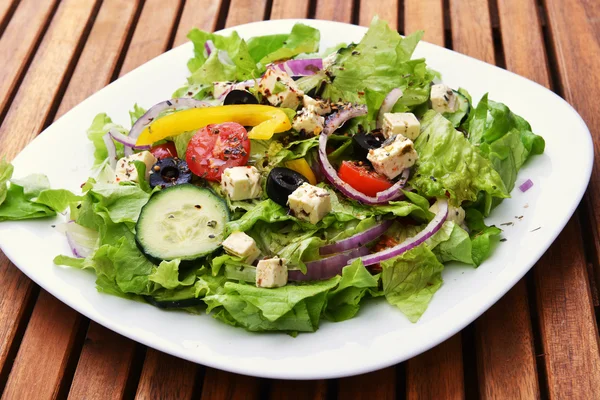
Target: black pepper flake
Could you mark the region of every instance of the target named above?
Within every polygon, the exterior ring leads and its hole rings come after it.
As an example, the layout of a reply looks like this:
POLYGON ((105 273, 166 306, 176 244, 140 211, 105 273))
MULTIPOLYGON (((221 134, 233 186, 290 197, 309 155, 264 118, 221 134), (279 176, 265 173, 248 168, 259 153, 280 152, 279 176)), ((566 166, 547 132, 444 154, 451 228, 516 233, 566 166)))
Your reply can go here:
POLYGON ((501 223, 500 226, 511 226, 515 224, 512 222, 507 222, 505 223, 501 223))
POLYGON ((215 235, 214 234, 210 234, 207 236, 211 239, 214 239, 215 237, 215 235))
POLYGON ((207 222, 207 226, 211 227, 212 228, 216 227, 217 223, 217 221, 213 220, 207 222))
POLYGON ((172 102, 168 100, 166 102, 168 106, 172 106, 172 102))
POLYGON ((195 205, 194 207, 197 209, 201 209, 203 207, 200 205, 195 205))
POLYGON ((540 229, 541 229, 541 227, 537 227, 539 228, 536 228, 530 231, 530 232, 534 232, 540 229))
POLYGON ((508 240, 506 238, 502 238, 501 240, 500 238, 500 242, 505 242, 508 240))
POLYGON ((81 203, 80 205, 79 203, 76 208, 79 209, 82 207, 81 203))
POLYGON ((51 225, 52 228, 55 228, 57 226, 55 225, 51 225))
POLYGON ((437 182, 437 180, 434 176, 430 176, 430 178, 433 182, 437 182))
POLYGON ((174 219, 174 214, 173 216, 172 214, 167 217, 170 219, 174 219))
POLYGON ((282 266, 283 264, 283 260, 281 259, 279 259, 279 265, 282 266))

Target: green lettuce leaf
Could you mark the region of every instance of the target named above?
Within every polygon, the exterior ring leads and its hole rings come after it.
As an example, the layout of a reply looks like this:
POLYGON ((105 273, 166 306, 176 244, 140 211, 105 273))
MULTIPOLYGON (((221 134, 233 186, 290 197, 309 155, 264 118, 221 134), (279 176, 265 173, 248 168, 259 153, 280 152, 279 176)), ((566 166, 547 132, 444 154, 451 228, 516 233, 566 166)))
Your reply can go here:
POLYGON ((416 170, 409 183, 422 194, 428 197, 442 197, 448 192, 450 196, 450 202, 454 205, 460 205, 464 200, 475 201, 479 192, 484 191, 494 197, 505 198, 509 196, 503 181, 492 165, 490 161, 483 156, 476 147, 469 143, 462 133, 454 129, 451 123, 441 115, 433 111, 428 111, 421 122, 421 134, 415 142, 415 147, 419 155, 416 170))
POLYGON ((248 40, 248 49, 253 59, 263 65, 279 60, 290 59, 302 53, 310 53, 317 52, 319 48, 320 38, 320 32, 319 30, 297 22, 293 27, 290 34, 283 34, 262 36, 254 37, 248 40))
POLYGON ((457 224, 452 221, 446 221, 438 232, 426 242, 441 263, 445 263, 451 261, 457 261, 467 264, 474 265, 472 253, 472 243, 468 233, 457 224))
POLYGON ((8 188, 7 184, 12 176, 14 168, 11 163, 7 162, 5 158, 1 158, 0 161, 0 206, 4 201, 7 194, 8 188))
POLYGON ((23 187, 15 184, 11 184, 6 192, 6 196, 0 207, 0 221, 17 220, 33 219, 49 217, 56 215, 56 211, 45 205, 41 204, 37 204, 31 201, 25 196, 23 187))
MULTIPOLYGON (((111 118, 104 113, 97 114, 87 131, 87 135, 89 139, 93 144, 95 149, 94 152, 95 166, 100 166, 108 157, 108 153, 102 137, 111 129, 115 129, 124 134, 128 134, 128 131, 120 125, 113 123, 111 118)), ((117 150, 117 157, 119 158, 123 157, 123 145, 115 141, 115 143, 117 150)))
POLYGON ((162 261, 158 267, 154 267, 151 274, 148 276, 148 280, 158 284, 166 289, 176 289, 182 286, 188 286, 193 285, 196 277, 192 274, 188 275, 184 280, 180 280, 180 274, 179 270, 180 262, 179 258, 171 261, 162 261))
POLYGON ((123 222, 136 223, 142 207, 146 204, 150 197, 150 195, 136 185, 125 185, 102 183, 97 183, 88 191, 94 198, 95 203, 94 208, 96 212, 103 211, 107 213, 111 220, 115 223, 123 222))
POLYGON ((484 221, 484 217, 482 213, 475 208, 467 208, 466 213, 465 222, 469 229, 472 245, 472 258, 475 265, 478 266, 491 255, 494 246, 498 241, 502 230, 494 226, 487 226, 484 221))
POLYGON ((23 189, 25 197, 29 199, 39 196, 39 195, 43 190, 50 189, 50 184, 49 180, 46 175, 37 173, 35 173, 20 179, 12 179, 11 183, 21 186, 23 189))
POLYGON ((57 212, 61 212, 65 210, 71 203, 81 200, 82 196, 78 196, 68 190, 64 189, 48 189, 40 192, 34 202, 38 204, 44 205, 48 207, 57 212))
POLYGON ((136 103, 131 111, 129 111, 131 126, 133 126, 138 119, 145 114, 147 110, 141 107, 136 103))

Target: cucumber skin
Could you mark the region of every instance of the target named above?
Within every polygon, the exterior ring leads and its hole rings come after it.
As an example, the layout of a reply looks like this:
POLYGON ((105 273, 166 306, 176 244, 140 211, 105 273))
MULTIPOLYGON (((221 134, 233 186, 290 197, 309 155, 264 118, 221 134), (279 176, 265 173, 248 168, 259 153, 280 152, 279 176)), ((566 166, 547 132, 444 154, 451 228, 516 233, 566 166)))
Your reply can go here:
POLYGON ((150 304, 154 306, 162 309, 177 308, 183 308, 197 306, 205 304, 202 298, 195 298, 176 300, 172 300, 160 301, 155 299, 151 296, 144 296, 145 300, 150 304))
MULTIPOLYGON (((231 214, 229 208, 226 203, 215 191, 208 187, 202 187, 189 183, 171 186, 153 193, 147 203, 141 208, 140 215, 141 215, 148 204, 150 204, 154 198, 168 191, 173 190, 180 189, 187 186, 200 190, 207 191, 217 199, 223 203, 223 209, 226 215, 226 220, 231 221, 231 214)), ((149 261, 158 266, 164 260, 153 256, 147 253, 143 246, 138 239, 138 226, 141 220, 139 217, 136 225, 135 242, 138 249, 149 261)), ((211 253, 208 253, 193 259, 182 259, 180 262, 180 267, 190 267, 196 265, 198 260, 211 253)))

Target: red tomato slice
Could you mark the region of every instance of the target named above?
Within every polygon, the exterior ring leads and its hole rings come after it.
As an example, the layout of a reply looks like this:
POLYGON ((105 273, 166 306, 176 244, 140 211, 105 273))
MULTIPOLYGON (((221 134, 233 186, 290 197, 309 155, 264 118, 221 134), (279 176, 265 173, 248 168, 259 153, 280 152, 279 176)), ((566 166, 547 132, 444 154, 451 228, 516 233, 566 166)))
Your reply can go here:
POLYGON ((355 189, 369 196, 376 196, 376 194, 389 188, 394 184, 384 176, 379 174, 368 167, 363 165, 359 165, 357 162, 343 161, 338 173, 339 177, 355 189))
POLYGON ((196 175, 208 180, 215 181, 220 181, 222 173, 226 168, 245 165, 249 157, 250 143, 246 129, 240 124, 232 122, 209 125, 199 130, 190 140, 186 154, 186 161, 191 171, 196 175))
POLYGON ((157 159, 162 159, 172 157, 177 157, 177 153, 176 148, 174 142, 169 142, 159 145, 153 146, 150 151, 157 159))

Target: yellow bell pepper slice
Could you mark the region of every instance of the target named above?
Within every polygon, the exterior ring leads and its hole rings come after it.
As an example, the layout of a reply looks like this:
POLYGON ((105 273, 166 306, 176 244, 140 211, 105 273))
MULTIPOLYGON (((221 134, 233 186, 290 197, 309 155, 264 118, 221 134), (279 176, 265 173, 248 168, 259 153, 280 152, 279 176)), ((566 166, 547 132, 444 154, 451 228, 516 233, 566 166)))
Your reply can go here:
POLYGON ((296 159, 284 162, 286 167, 295 171, 301 174, 308 179, 309 183, 313 185, 317 185, 317 181, 313 171, 308 163, 304 158, 299 158, 301 159, 296 159))
POLYGON ((179 111, 160 118, 154 121, 143 130, 137 140, 136 146, 151 145, 158 141, 187 132, 200 129, 210 124, 215 124, 227 122, 235 122, 245 126, 251 126, 255 127, 249 132, 249 139, 270 139, 274 133, 284 132, 291 129, 291 124, 286 114, 279 108, 263 105, 227 105, 203 108, 196 108, 179 111))

